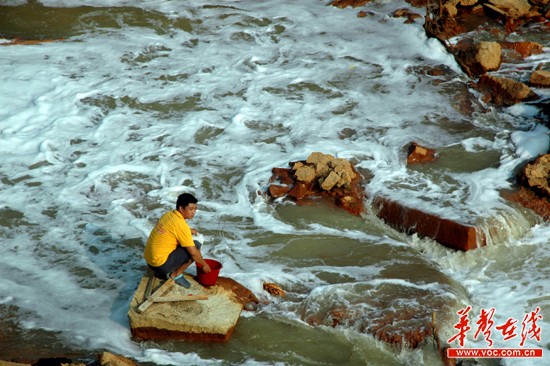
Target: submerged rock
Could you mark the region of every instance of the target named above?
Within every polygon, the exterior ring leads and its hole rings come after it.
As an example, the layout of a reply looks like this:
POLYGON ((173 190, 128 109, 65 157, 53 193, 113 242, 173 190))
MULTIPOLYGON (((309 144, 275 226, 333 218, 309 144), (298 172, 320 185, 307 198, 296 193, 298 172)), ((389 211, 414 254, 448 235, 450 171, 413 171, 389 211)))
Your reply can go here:
MULTIPOLYGON (((401 348, 408 348, 415 349, 440 336, 436 330, 453 318, 454 310, 460 302, 448 293, 458 293, 443 277, 438 285, 444 289, 439 291, 435 286, 412 286, 391 279, 381 279, 372 283, 355 283, 343 284, 338 292, 334 294, 327 291, 318 291, 311 294, 300 306, 300 316, 302 320, 313 326, 323 326, 351 328, 360 333, 369 334, 379 340, 401 348)), ((438 276, 434 272, 434 279, 438 276)))

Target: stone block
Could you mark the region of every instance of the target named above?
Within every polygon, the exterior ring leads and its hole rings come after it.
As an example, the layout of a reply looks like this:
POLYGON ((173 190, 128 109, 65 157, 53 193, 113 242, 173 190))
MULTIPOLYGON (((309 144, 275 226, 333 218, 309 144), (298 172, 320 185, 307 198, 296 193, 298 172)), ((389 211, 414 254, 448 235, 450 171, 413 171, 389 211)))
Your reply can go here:
MULTIPOLYGON (((128 314, 132 336, 137 340, 160 339, 178 339, 208 341, 228 341, 237 323, 244 306, 232 291, 217 285, 206 288, 201 285, 192 278, 186 276, 191 285, 188 290, 176 284, 171 287, 161 296, 165 298, 183 297, 191 295, 208 295, 208 300, 176 301, 156 302, 140 314, 137 307, 145 301, 145 294, 149 276, 145 275, 141 280, 130 304, 128 314)), ((153 293, 160 285, 161 280, 154 278, 153 293)))
POLYGON ((405 206, 399 203, 383 197, 376 197, 373 204, 376 210, 376 215, 385 221, 388 225, 408 234, 416 233, 422 237, 428 237, 433 239, 441 244, 450 248, 466 251, 477 248, 479 238, 480 246, 485 245, 483 238, 479 236, 475 227, 473 226, 446 219, 430 213, 424 212, 418 209, 405 206))

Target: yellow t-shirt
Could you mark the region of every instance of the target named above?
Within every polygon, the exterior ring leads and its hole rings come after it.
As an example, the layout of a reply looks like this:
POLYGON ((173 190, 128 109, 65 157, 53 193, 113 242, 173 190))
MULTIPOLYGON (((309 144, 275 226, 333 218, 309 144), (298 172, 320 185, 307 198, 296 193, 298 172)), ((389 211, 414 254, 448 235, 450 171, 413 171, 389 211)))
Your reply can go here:
POLYGON ((144 252, 144 258, 149 265, 156 267, 163 265, 166 261, 170 253, 176 249, 178 244, 184 247, 194 246, 191 230, 185 219, 183 217, 180 212, 174 210, 166 213, 162 216, 156 225, 152 230, 149 236, 144 252))

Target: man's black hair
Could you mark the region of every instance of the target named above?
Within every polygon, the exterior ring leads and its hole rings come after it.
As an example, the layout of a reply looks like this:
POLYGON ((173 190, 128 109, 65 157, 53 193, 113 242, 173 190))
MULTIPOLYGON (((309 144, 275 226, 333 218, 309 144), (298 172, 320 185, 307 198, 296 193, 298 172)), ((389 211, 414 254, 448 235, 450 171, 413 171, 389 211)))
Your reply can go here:
POLYGON ((178 207, 186 208, 188 204, 192 203, 196 204, 198 201, 192 194, 186 193, 182 193, 184 194, 179 195, 176 204, 176 209, 180 208, 178 207))

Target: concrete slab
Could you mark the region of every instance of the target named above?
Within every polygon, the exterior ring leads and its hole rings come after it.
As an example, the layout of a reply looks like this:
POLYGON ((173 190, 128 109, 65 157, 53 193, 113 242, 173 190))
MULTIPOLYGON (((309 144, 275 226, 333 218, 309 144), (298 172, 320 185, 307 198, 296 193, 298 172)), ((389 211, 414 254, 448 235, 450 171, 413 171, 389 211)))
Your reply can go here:
MULTIPOLYGON (((186 278, 191 284, 190 288, 186 289, 178 285, 168 286, 166 292, 160 297, 175 298, 187 296, 208 295, 208 300, 153 302, 143 313, 138 311, 139 306, 146 300, 145 296, 149 275, 145 274, 141 280, 130 304, 128 313, 132 335, 136 340, 161 339, 178 339, 212 341, 225 341, 229 339, 236 325, 244 306, 237 298, 234 292, 221 286, 202 287, 192 276, 186 274, 186 278)), ((152 294, 165 282, 155 278, 152 287, 152 294)))

